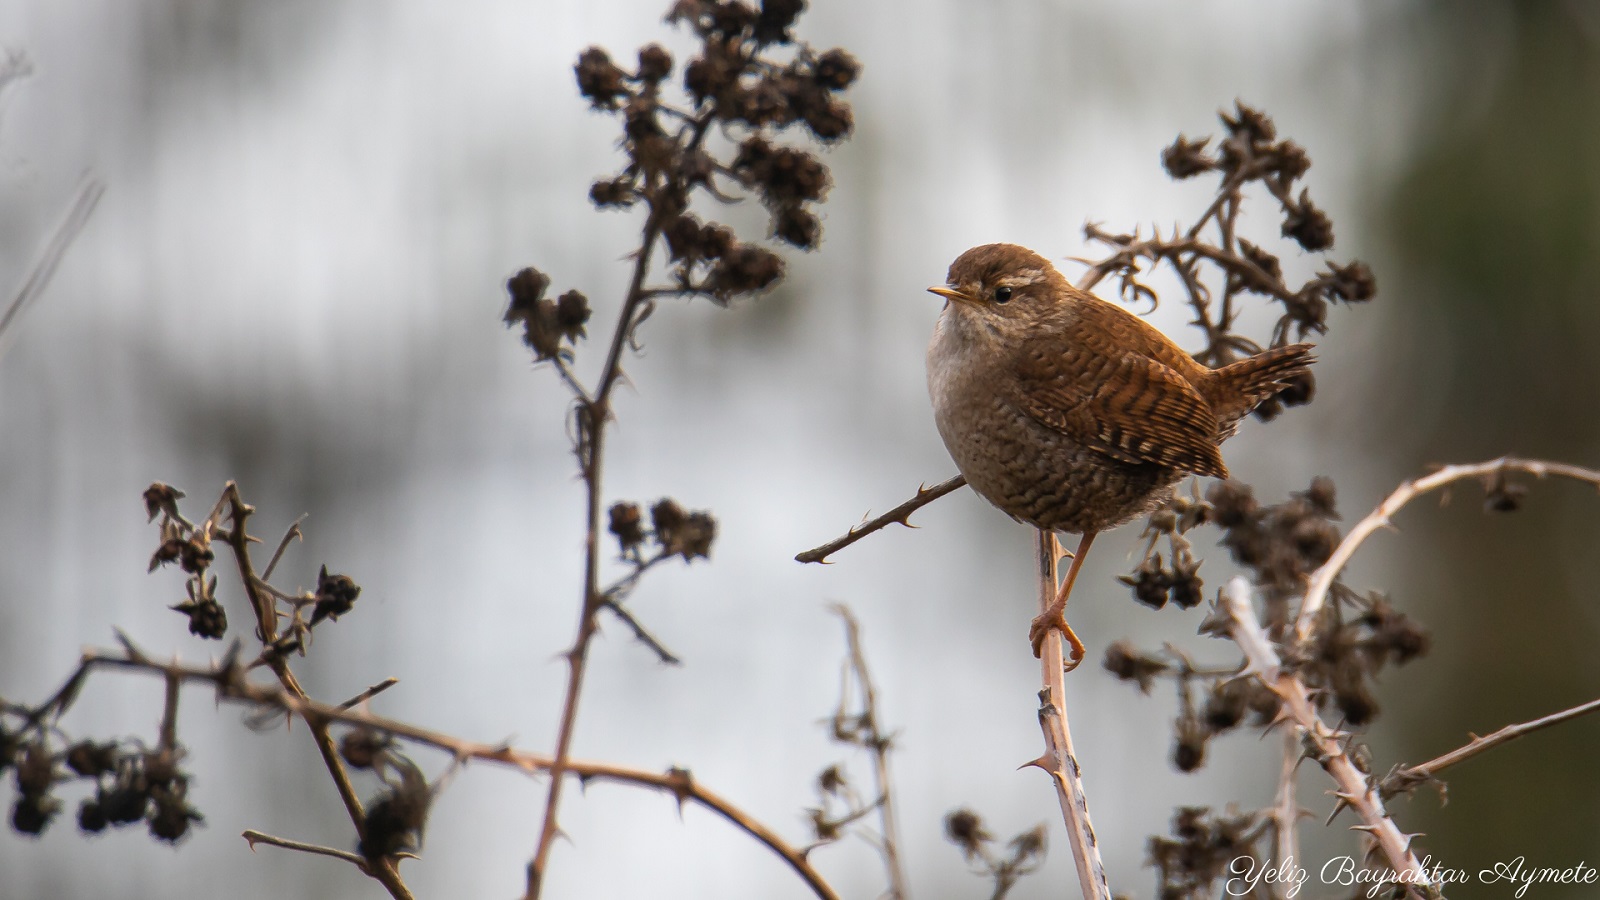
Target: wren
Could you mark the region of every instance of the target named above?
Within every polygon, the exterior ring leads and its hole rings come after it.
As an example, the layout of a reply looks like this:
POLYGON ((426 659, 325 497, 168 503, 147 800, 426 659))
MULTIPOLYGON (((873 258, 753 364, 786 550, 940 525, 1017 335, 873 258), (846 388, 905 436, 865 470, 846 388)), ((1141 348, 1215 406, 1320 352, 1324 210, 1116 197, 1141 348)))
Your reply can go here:
POLYGON ((1313 359, 1309 343, 1278 347, 1215 369, 1202 365, 1144 319, 1072 286, 1046 259, 1020 245, 988 244, 966 251, 951 264, 946 285, 928 289, 946 299, 927 352, 927 377, 938 431, 961 473, 978 494, 1018 521, 1040 528, 1080 534, 1078 547, 1054 602, 1031 623, 1030 636, 1037 657, 1050 628, 1062 631, 1071 648, 1070 670, 1082 661, 1085 647, 1064 619, 1064 608, 1083 560, 1096 534, 1150 512, 1188 474, 1228 478, 1218 446, 1235 432, 1241 419, 1295 378, 1306 374, 1313 359))

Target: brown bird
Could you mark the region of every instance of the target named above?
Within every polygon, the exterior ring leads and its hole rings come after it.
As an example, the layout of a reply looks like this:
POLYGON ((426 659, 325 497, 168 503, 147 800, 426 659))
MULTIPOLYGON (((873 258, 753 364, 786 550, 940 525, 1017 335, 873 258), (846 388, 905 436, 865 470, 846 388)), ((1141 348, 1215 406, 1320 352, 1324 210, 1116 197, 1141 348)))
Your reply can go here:
POLYGON ((975 491, 1012 518, 1040 528, 1082 535, 1066 577, 1053 603, 1031 623, 1030 636, 1037 657, 1050 628, 1061 630, 1071 647, 1070 669, 1082 661, 1085 646, 1064 620, 1064 606, 1095 535, 1151 511, 1185 475, 1229 477, 1218 446, 1235 432, 1240 420, 1313 363, 1310 344, 1285 345, 1213 370, 1201 364, 1140 317, 1072 286, 1046 259, 1020 245, 988 244, 964 252, 950 267, 946 285, 928 289, 947 299, 927 351, 927 374, 938 430, 957 466, 975 491))

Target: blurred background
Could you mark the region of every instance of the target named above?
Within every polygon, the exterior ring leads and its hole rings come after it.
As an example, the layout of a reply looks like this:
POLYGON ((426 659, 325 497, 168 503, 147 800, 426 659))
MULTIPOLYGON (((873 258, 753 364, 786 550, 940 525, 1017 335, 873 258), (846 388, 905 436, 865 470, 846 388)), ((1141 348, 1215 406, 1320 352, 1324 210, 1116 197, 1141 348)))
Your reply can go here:
MULTIPOLYGON (((825 156, 835 175, 820 250, 792 258, 780 289, 730 310, 670 303, 647 324, 609 448, 606 499, 674 498, 721 520, 712 560, 650 574, 631 606, 686 663, 666 669, 611 621, 594 649, 575 753, 657 770, 676 764, 802 844, 817 771, 846 755, 819 726, 835 704, 844 633, 826 604, 847 602, 861 619, 895 755, 904 854, 917 898, 986 896, 941 831, 945 811, 971 804, 1000 838, 1050 822, 1052 857, 1013 897, 1074 894, 1071 860, 1047 780, 1014 767, 1038 754, 1037 668, 1023 640, 1033 604, 1030 533, 964 491, 817 568, 791 557, 955 472, 932 427, 922 355, 939 303, 922 291, 969 245, 1014 240, 1058 259, 1082 254, 1086 219, 1117 229, 1193 220, 1211 187, 1166 180, 1158 154, 1177 134, 1208 135, 1235 98, 1263 107, 1315 160, 1306 183, 1337 224, 1336 259, 1365 258, 1379 275, 1378 301, 1332 314, 1314 405, 1244 429, 1227 447, 1230 468, 1273 502, 1322 473, 1336 478, 1347 523, 1428 464, 1517 453, 1599 464, 1600 8, 1586 2, 814 3, 797 32, 860 58, 855 138, 825 156)), ((586 185, 616 165, 616 124, 576 96, 571 62, 592 43, 627 61, 648 40, 685 52, 661 1, 432 3, 22 0, 0 5, 0 48, 30 60, 33 73, 0 96, 0 276, 8 301, 88 172, 105 180, 107 193, 44 296, 6 335, 0 379, 0 695, 36 703, 117 626, 150 651, 198 662, 221 648, 185 634, 178 572, 143 573, 157 540, 138 495, 158 478, 188 491, 195 516, 237 479, 267 536, 310 513, 279 581, 310 588, 323 561, 364 586, 354 615, 323 629, 300 671, 313 694, 335 700, 397 675, 377 711, 474 739, 551 747, 580 586, 582 491, 567 442, 565 391, 500 325, 506 276, 529 264, 590 295, 600 340, 623 290, 638 217, 590 208, 586 185)), ((1600 566, 1593 489, 1536 485, 1519 514, 1485 517, 1474 486, 1408 510, 1356 560, 1351 586, 1380 588, 1434 631, 1433 655, 1387 675, 1369 742, 1379 771, 1600 695, 1600 566)), ((304 732, 257 734, 198 689, 185 696, 180 724, 206 825, 175 851, 134 829, 84 839, 67 810, 40 841, 0 832, 0 897, 379 896, 349 865, 244 844, 243 828, 346 848, 355 838, 304 732)), ((1074 729, 1112 882, 1117 891, 1152 896, 1145 846, 1181 805, 1268 804, 1279 744, 1243 733, 1216 742, 1201 773, 1171 769, 1171 690, 1147 698, 1090 664, 1068 678, 1074 729)), ((1450 804, 1425 791, 1394 809, 1435 860, 1472 871, 1518 857, 1557 868, 1600 857, 1600 722, 1581 721, 1516 742, 1450 772, 1450 804)), ((704 811, 618 785, 567 794, 547 897, 807 896, 779 861, 704 811)), ((544 784, 474 765, 436 802, 423 859, 403 867, 418 896, 518 896, 536 837, 544 784)), ((1137 528, 1101 540, 1072 606, 1094 662, 1113 639, 1179 642, 1206 663, 1230 660, 1229 646, 1193 636, 1203 612, 1140 608, 1113 577, 1133 567, 1137 528)), ((76 736, 154 735, 161 704, 155 678, 96 678, 66 723, 76 736)), ((846 896, 873 897, 883 885, 875 851, 855 840, 813 857, 846 896)), ((1323 775, 1301 776, 1309 864, 1349 851, 1348 814, 1327 830, 1323 775)), ((1191 346, 1183 309, 1171 303, 1152 320, 1191 346)), ((1275 240, 1277 220, 1264 205, 1244 229, 1275 240)), ((1214 552, 1200 574, 1220 586, 1230 567, 1214 552)), ((1589 897, 1589 888, 1539 886, 1538 898, 1589 897)), ((226 579, 225 601, 240 635, 247 615, 226 579)), ((1465 885, 1452 897, 1506 896, 1502 886, 1465 885)), ((599 367, 594 343, 579 351, 580 374, 599 367)), ((1283 247, 1292 272, 1318 264, 1283 247)), ((448 761, 417 750, 431 775, 448 761)))

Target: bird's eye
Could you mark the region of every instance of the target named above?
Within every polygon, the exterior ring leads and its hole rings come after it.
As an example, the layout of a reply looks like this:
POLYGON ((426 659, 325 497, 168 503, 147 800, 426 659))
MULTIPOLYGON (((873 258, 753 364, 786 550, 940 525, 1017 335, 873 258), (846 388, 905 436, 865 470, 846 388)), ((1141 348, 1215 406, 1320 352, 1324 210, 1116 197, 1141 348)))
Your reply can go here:
POLYGON ((993 297, 995 302, 999 304, 1007 303, 1012 297, 1013 290, 1009 287, 1000 287, 994 290, 993 297))

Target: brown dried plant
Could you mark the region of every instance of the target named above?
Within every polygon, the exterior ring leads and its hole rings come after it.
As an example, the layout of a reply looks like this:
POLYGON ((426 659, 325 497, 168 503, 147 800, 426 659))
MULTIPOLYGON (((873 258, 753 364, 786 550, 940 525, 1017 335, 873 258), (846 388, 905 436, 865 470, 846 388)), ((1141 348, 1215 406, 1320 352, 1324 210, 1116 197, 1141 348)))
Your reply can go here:
MULTIPOLYGON (((462 761, 483 759, 549 780, 537 844, 527 867, 525 897, 539 897, 556 839, 564 785, 571 779, 618 781, 663 792, 714 811, 782 858, 818 898, 836 897, 802 852, 677 767, 660 774, 573 758, 572 739, 592 640, 603 614, 614 617, 665 664, 679 661, 627 608, 626 600, 648 571, 670 560, 708 559, 719 528, 713 516, 662 497, 645 512, 634 501, 605 502, 603 476, 615 391, 642 326, 662 299, 704 297, 721 306, 772 288, 785 272, 779 254, 696 212, 705 204, 757 199, 768 212, 770 238, 797 249, 814 249, 822 233, 814 208, 830 187, 829 169, 805 144, 833 145, 851 134, 854 117, 842 94, 858 77, 860 65, 844 49, 815 50, 792 34, 805 0, 678 0, 666 18, 691 32, 698 44, 681 70, 663 47, 649 43, 626 69, 598 46, 582 51, 574 68, 578 89, 592 108, 616 116, 625 163, 620 171, 594 182, 588 194, 598 208, 641 211, 639 242, 627 256, 631 270, 595 381, 585 384, 572 366, 594 318, 588 298, 576 289, 549 298, 550 277, 530 267, 510 277, 505 323, 517 328, 537 363, 549 363, 572 395, 573 448, 586 492, 584 577, 554 752, 546 755, 461 739, 372 714, 369 702, 397 682, 391 678, 338 705, 315 700, 302 689, 290 664, 311 650, 316 632, 357 611, 361 587, 348 576, 320 569, 314 590, 296 593, 276 586, 272 576, 300 528, 292 525, 263 569, 251 553, 250 508, 232 482, 198 524, 181 514, 182 491, 157 482, 145 492, 147 511, 160 530, 150 570, 174 564, 185 573, 185 598, 173 607, 201 639, 223 639, 229 631, 229 604, 212 572, 220 546, 238 572, 259 649, 248 653, 236 639, 220 663, 197 667, 157 662, 123 637, 121 650, 88 651, 61 689, 36 707, 0 700, 0 770, 14 770, 18 790, 11 821, 18 832, 38 835, 60 811, 56 790, 74 780, 91 785, 77 817, 85 833, 143 821, 156 838, 177 843, 201 817, 191 804, 175 718, 182 684, 208 683, 222 700, 247 704, 257 727, 274 728, 295 717, 305 722, 352 823, 355 852, 249 831, 247 841, 345 860, 381 884, 393 898, 411 898, 398 864, 419 853, 432 800, 462 761), (109 668, 159 673, 168 686, 160 738, 152 747, 135 740, 70 741, 59 725, 92 672, 109 668), (446 751, 453 764, 431 780, 402 750, 402 741, 446 751), (356 793, 352 771, 370 772, 381 788, 365 800, 356 793), (602 580, 610 553, 603 531, 616 539, 622 574, 602 580)), ((892 855, 892 815, 883 791, 884 847, 892 855)), ((887 739, 873 750, 886 778, 887 739)))

